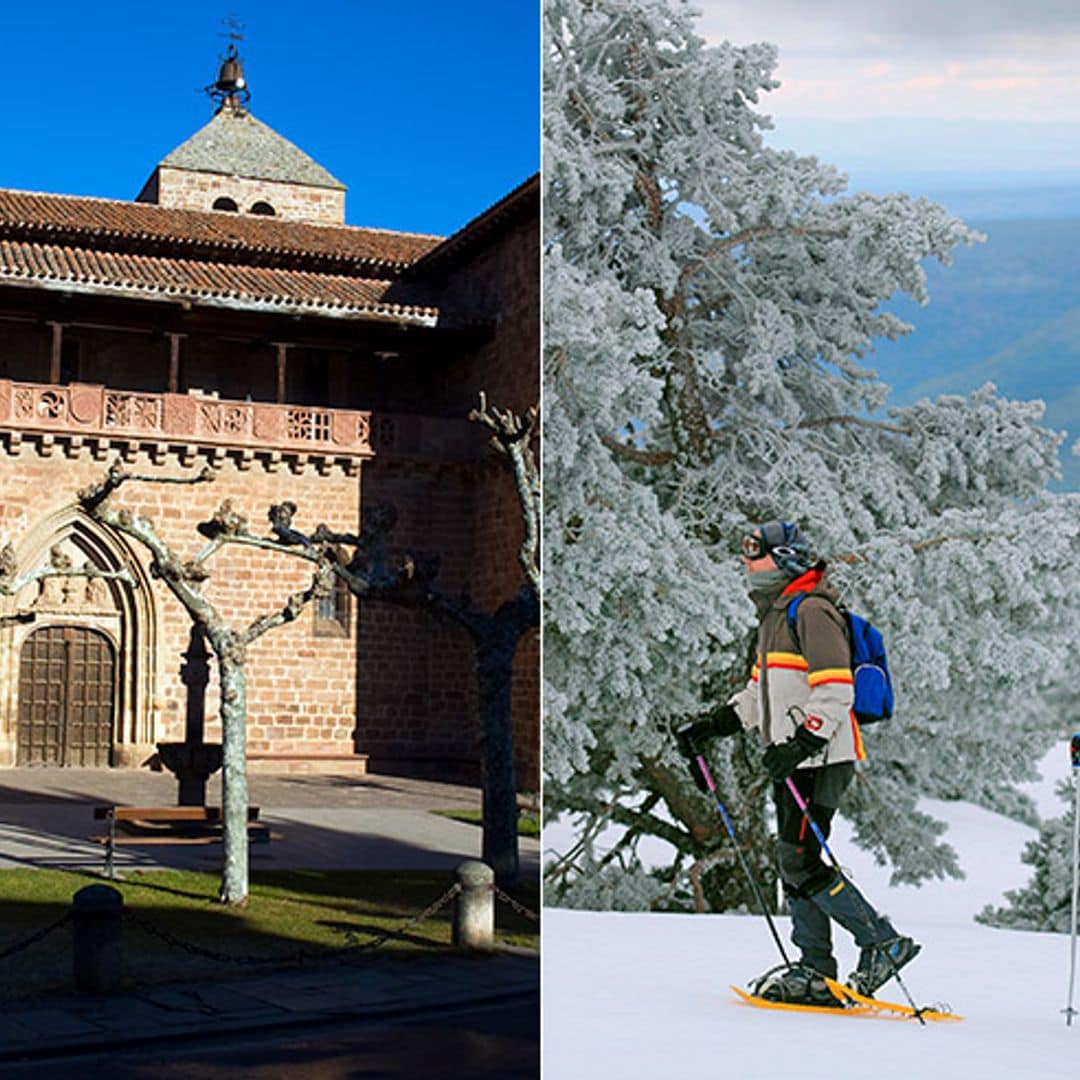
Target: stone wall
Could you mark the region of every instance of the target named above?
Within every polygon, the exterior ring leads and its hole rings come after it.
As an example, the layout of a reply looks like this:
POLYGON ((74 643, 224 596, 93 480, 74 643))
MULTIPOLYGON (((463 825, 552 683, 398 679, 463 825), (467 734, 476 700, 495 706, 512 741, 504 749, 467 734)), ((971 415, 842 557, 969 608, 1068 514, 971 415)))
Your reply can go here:
MULTIPOLYGON (((463 630, 426 612, 406 610, 386 603, 370 602, 360 604, 358 643, 358 747, 370 755, 371 768, 449 779, 477 780, 479 757, 475 711, 475 679, 470 639, 463 630)), ((406 463, 384 461, 377 457, 365 466, 361 477, 363 505, 389 501, 397 509, 397 521, 391 536, 390 553, 393 558, 405 551, 427 552, 439 556, 438 588, 456 596, 467 587, 471 562, 472 470, 467 467, 422 468, 406 463)))
MULTIPOLYGON (((30 585, 5 609, 38 610, 38 622, 0 629, 0 765, 14 761, 18 654, 27 635, 43 625, 116 625, 117 645, 127 642, 151 668, 145 688, 122 686, 117 735, 118 761, 135 765, 146 758, 156 741, 183 739, 186 695, 178 674, 191 626, 185 610, 159 582, 150 581, 145 551, 131 542, 151 595, 142 599, 143 613, 90 612, 81 600, 69 605, 36 602, 39 585, 30 585), (125 620, 144 624, 120 627, 125 620)), ((249 746, 252 753, 287 750, 297 754, 352 753, 356 720, 356 639, 351 627, 331 637, 316 633, 316 610, 309 606, 297 621, 272 631, 250 647, 248 664, 249 746)), ((268 505, 288 499, 299 504, 298 527, 307 528, 332 509, 335 522, 354 529, 359 521, 359 480, 335 468, 322 476, 312 468, 270 471, 257 463, 241 470, 231 458, 223 460, 215 483, 185 487, 129 482, 114 497, 114 504, 151 518, 163 538, 186 560, 206 543, 196 530, 227 497, 249 518, 253 532, 264 533, 268 505)), ((69 456, 56 447, 43 457, 40 440, 28 439, 15 452, 0 451, 0 542, 13 541, 23 566, 40 565, 52 544, 63 541, 90 555, 95 529, 71 509, 76 490, 101 478, 108 464, 83 449, 69 456)), ((272 552, 227 547, 212 560, 213 577, 203 589, 231 624, 240 627, 283 605, 290 593, 304 589, 312 578, 306 564, 272 552)), ((206 461, 200 457, 185 466, 172 453, 155 461, 139 452, 126 465, 132 472, 177 476, 194 475, 206 461)), ((207 701, 207 739, 219 739, 216 679, 212 678, 207 701)), ((111 585, 115 610, 117 591, 125 586, 111 585)))
MULTIPOLYGON (((485 391, 490 405, 522 412, 540 401, 540 303, 538 214, 500 230, 447 278, 448 296, 467 305, 498 314, 497 330, 489 341, 447 371, 447 411, 465 413, 476 404, 480 389, 485 391)), ((517 558, 523 533, 518 497, 509 472, 492 454, 472 478, 475 487, 468 581, 469 593, 489 612, 516 594, 524 582, 517 558)), ((514 662, 512 691, 519 790, 538 791, 540 771, 540 633, 532 631, 521 641, 514 662)), ((539 439, 533 447, 539 456, 539 439)))
POLYGON ((333 225, 344 225, 345 190, 186 170, 168 166, 159 166, 139 197, 139 201, 149 202, 166 207, 207 211, 213 209, 215 201, 221 198, 233 199, 239 212, 251 212, 251 207, 260 202, 268 204, 278 219, 333 225))

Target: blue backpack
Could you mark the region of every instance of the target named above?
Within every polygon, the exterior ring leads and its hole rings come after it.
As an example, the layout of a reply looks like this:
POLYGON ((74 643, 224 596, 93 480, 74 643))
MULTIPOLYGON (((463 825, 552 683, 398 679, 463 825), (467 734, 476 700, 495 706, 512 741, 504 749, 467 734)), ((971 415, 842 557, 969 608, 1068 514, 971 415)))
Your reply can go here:
MULTIPOLYGON (((852 709, 860 724, 873 724, 892 717, 894 707, 894 695, 882 633, 866 619, 838 605, 845 619, 852 654, 851 663, 854 681, 854 702, 852 709)), ((787 608, 787 620, 792 633, 797 642, 797 609, 807 594, 795 596, 787 608)))

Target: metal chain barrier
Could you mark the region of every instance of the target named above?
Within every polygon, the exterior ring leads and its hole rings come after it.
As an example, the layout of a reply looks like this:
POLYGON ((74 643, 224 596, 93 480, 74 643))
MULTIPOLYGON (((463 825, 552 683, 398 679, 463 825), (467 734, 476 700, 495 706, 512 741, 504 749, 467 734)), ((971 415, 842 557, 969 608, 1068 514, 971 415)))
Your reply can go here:
POLYGON ((217 961, 242 965, 252 965, 271 962, 275 958, 243 956, 221 953, 182 939, 141 916, 131 909, 125 907, 124 916, 133 924, 149 935, 158 939, 171 946, 193 955, 217 961))
MULTIPOLYGON (((377 949, 392 939, 417 926, 449 904, 461 891, 461 884, 455 883, 423 910, 394 928, 383 932, 364 942, 350 940, 347 945, 329 949, 318 950, 309 948, 288 953, 266 956, 242 955, 224 953, 184 940, 129 908, 125 908, 124 914, 132 924, 168 945, 190 954, 215 961, 244 966, 286 963, 301 963, 311 960, 317 960, 324 963, 336 959, 346 959, 377 949)), ((68 911, 58 919, 20 940, 0 950, 0 960, 4 960, 37 944, 72 920, 72 913, 68 911)), ((493 884, 491 888, 496 897, 524 918, 538 923, 541 917, 493 884)), ((352 938, 354 931, 347 931, 348 936, 352 938)))
POLYGON ((329 949, 303 949, 288 953, 265 956, 246 956, 219 952, 180 938, 130 909, 125 910, 126 917, 143 931, 171 946, 197 956, 222 962, 248 966, 273 963, 302 963, 309 960, 324 962, 337 958, 347 959, 355 955, 373 950, 432 916, 449 903, 461 890, 461 886, 455 883, 443 894, 422 911, 391 930, 385 931, 370 940, 329 949))
POLYGON ((352 943, 336 951, 342 954, 350 954, 363 951, 370 951, 384 944, 393 937, 417 925, 437 912, 461 892, 461 887, 460 883, 455 883, 441 896, 421 912, 393 930, 384 932, 371 940, 361 943, 352 943))
POLYGON ((7 958, 33 946, 70 921, 72 913, 69 911, 56 921, 40 929, 22 940, 0 950, 0 961, 7 958))
POLYGON ((534 922, 539 922, 540 918, 539 914, 529 909, 496 886, 492 884, 492 890, 497 898, 508 905, 518 914, 534 922))

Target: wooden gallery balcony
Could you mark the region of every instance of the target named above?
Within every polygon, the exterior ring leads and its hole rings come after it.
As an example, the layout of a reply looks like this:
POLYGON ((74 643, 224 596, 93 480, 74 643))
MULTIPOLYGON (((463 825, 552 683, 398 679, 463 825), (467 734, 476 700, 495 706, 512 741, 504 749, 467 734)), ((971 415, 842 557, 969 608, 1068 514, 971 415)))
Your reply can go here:
POLYGON ((457 419, 284 404, 227 400, 201 393, 149 393, 110 389, 100 385, 31 383, 0 379, 0 440, 6 453, 18 457, 27 441, 35 443, 41 456, 50 456, 58 450, 72 459, 86 453, 101 461, 117 452, 130 462, 142 451, 157 465, 174 453, 183 465, 192 466, 201 455, 217 467, 228 455, 244 471, 257 459, 271 472, 284 465, 299 473, 310 467, 324 473, 337 465, 350 475, 357 474, 362 461, 379 455, 421 461, 464 461, 475 457, 485 441, 476 426, 457 419))

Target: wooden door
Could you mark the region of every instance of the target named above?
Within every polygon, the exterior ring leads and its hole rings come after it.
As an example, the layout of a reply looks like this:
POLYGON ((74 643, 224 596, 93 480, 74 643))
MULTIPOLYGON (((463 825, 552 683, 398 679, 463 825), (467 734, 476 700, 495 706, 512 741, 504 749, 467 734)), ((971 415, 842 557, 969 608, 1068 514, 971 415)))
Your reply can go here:
POLYGON ((110 764, 114 703, 114 653, 108 638, 96 631, 80 627, 47 627, 32 633, 25 642, 21 651, 17 765, 103 766, 110 764))

